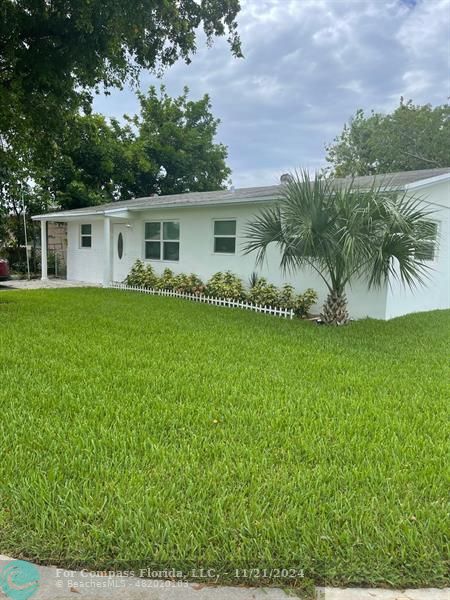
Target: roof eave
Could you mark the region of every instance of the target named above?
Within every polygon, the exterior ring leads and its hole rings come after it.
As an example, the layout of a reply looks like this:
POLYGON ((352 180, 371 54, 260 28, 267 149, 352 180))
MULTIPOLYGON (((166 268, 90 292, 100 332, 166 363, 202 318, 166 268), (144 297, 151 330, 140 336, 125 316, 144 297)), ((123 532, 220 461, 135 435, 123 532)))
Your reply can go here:
POLYGON ((31 216, 32 220, 38 221, 36 220, 44 221, 48 220, 63 221, 70 219, 82 218, 86 216, 90 217, 97 216, 113 215, 117 213, 125 213, 124 216, 127 216, 129 209, 125 207, 121 208, 91 211, 79 212, 65 211, 50 213, 46 213, 39 215, 31 216))
POLYGON ((143 212, 151 210, 161 210, 181 208, 201 208, 215 206, 230 206, 238 204, 242 205, 247 204, 258 204, 266 202, 271 202, 280 198, 276 196, 271 197, 248 199, 243 198, 231 199, 225 201, 221 200, 212 200, 208 202, 197 203, 189 202, 175 202, 171 204, 157 203, 153 203, 149 205, 141 206, 117 208, 118 209, 108 209, 101 211, 90 211, 74 213, 71 211, 64 211, 57 213, 49 213, 33 216, 31 220, 39 221, 56 220, 64 221, 69 219, 71 220, 79 218, 99 216, 109 216, 118 213, 128 213, 143 212))
POLYGON ((201 203, 183 202, 179 202, 171 204, 154 204, 150 206, 139 207, 135 207, 128 209, 131 212, 141 212, 149 210, 155 210, 160 209, 162 210, 176 208, 205 208, 215 206, 232 206, 237 204, 241 205, 250 204, 257 204, 275 201, 281 198, 277 196, 253 199, 236 199, 212 201, 201 203))
MULTIPOLYGON (((275 201, 280 199, 279 195, 257 198, 230 198, 225 200, 221 199, 212 200, 205 202, 192 202, 182 201, 165 204, 166 203, 151 202, 149 205, 141 206, 113 208, 102 210, 86 210, 85 212, 65 211, 41 214, 33 216, 31 220, 38 221, 67 221, 71 220, 96 217, 113 216, 118 213, 126 213, 122 216, 127 217, 127 213, 141 212, 153 210, 161 210, 183 208, 202 208, 218 206, 232 206, 238 204, 258 204, 275 201)), ((445 181, 450 181, 450 172, 436 176, 418 180, 410 183, 396 186, 389 186, 394 191, 407 191, 420 189, 427 186, 445 181)))
POLYGON ((404 189, 407 190, 419 189, 426 186, 438 183, 449 180, 450 182, 450 173, 446 173, 444 174, 415 181, 408 184, 405 184, 404 189))

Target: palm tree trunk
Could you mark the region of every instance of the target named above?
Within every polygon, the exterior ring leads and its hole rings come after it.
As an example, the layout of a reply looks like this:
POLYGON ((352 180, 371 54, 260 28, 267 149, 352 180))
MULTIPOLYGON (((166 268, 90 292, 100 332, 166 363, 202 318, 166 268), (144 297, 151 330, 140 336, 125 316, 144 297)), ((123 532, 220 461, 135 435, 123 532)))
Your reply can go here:
POLYGON ((332 290, 328 295, 320 316, 323 322, 330 325, 342 325, 347 323, 349 319, 349 316, 347 308, 347 299, 345 293, 332 290))

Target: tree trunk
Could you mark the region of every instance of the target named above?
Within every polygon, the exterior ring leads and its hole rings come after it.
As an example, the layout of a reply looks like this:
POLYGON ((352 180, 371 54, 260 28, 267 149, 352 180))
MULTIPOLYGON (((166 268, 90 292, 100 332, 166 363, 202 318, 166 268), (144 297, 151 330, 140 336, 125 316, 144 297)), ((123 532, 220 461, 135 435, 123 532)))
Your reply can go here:
POLYGON ((342 325, 347 323, 349 319, 349 316, 347 308, 347 301, 345 293, 340 293, 334 290, 328 294, 328 295, 320 316, 323 322, 330 325, 342 325))

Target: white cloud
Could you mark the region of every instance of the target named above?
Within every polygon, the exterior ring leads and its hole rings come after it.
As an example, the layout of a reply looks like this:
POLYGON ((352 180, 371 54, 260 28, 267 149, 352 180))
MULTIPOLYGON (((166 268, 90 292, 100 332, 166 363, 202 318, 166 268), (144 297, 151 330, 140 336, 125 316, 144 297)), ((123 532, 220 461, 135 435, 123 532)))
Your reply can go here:
POLYGON ((435 56, 438 49, 436 42, 442 42, 441 51, 446 54, 445 58, 448 62, 448 57, 450 48, 449 41, 450 34, 449 30, 450 16, 450 0, 420 0, 414 8, 415 9, 409 11, 398 30, 397 37, 398 41, 420 61, 423 61, 426 57, 435 56))
POLYGON ((428 71, 419 69, 405 72, 402 77, 403 84, 404 96, 408 98, 415 98, 433 87, 433 81, 428 71))
MULTIPOLYGON (((210 93, 214 114, 222 119, 218 139, 228 145, 234 186, 275 184, 280 174, 296 167, 316 168, 324 164, 325 146, 340 132, 344 123, 358 108, 389 111, 396 106, 401 95, 418 103, 444 104, 449 94, 448 45, 450 26, 450 0, 418 0, 415 6, 409 0, 251 0, 245 0, 238 20, 245 60, 233 59, 225 40, 219 39, 210 50, 201 42, 190 66, 179 63, 167 71, 163 80, 170 94, 179 94, 185 84, 189 86, 193 98, 210 93)), ((137 103, 131 91, 115 92, 108 98, 97 101, 96 109, 114 115, 137 111, 137 103)), ((151 74, 142 76, 142 88, 158 82, 151 74)))
POLYGON ((341 89, 350 91, 356 94, 362 94, 364 90, 362 83, 358 80, 352 80, 348 82, 343 84, 339 86, 341 89))

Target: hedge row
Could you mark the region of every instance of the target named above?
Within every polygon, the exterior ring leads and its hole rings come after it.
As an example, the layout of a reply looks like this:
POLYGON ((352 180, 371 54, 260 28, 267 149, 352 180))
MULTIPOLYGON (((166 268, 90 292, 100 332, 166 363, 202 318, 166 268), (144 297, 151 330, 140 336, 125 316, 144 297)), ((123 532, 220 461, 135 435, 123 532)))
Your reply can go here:
POLYGON ((296 315, 303 317, 307 316, 312 306, 318 299, 317 293, 309 287, 303 294, 296 294, 293 286, 286 284, 279 288, 267 282, 265 278, 253 275, 247 290, 242 280, 236 275, 229 271, 215 273, 205 284, 196 274, 176 274, 167 267, 160 276, 156 273, 151 265, 146 265, 141 261, 137 259, 125 281, 129 285, 139 286, 145 288, 174 290, 182 293, 201 294, 215 297, 249 301, 255 304, 282 308, 293 309, 296 315))

